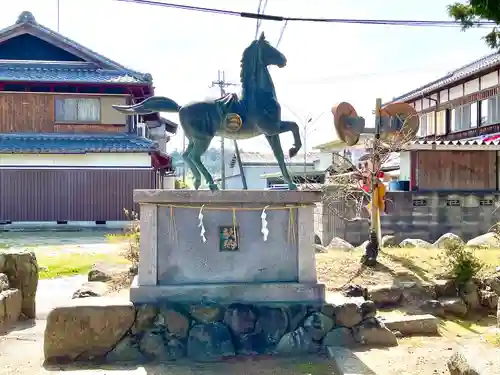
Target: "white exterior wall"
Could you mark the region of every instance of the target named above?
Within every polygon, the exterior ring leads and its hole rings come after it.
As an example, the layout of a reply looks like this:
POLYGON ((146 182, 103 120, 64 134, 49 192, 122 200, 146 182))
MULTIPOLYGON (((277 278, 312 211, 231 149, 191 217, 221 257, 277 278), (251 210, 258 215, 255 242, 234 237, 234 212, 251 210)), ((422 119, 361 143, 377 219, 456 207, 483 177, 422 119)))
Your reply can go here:
POLYGON ((71 167, 82 168, 89 167, 144 168, 151 167, 151 156, 146 153, 89 153, 85 154, 0 154, 0 167, 71 167))
MULTIPOLYGON (((261 176, 265 174, 281 173, 280 169, 278 165, 253 165, 245 166, 244 164, 243 168, 246 178, 247 186, 249 190, 262 190, 267 188, 267 180, 261 176)), ((239 168, 237 168, 238 175, 226 176, 226 189, 243 189, 241 177, 239 174, 239 168)), ((298 173, 304 171, 304 167, 299 165, 300 166, 286 166, 291 173, 295 172, 298 173)), ((312 171, 315 169, 311 166, 307 166, 307 171, 312 171)))
POLYGON ((332 152, 320 152, 318 155, 318 159, 319 160, 315 161, 314 169, 318 171, 323 171, 330 167, 332 164, 332 152))
MULTIPOLYGON (((281 172, 278 166, 242 166, 245 173, 247 185, 249 190, 262 190, 267 188, 267 182, 265 178, 261 178, 262 174, 275 173, 281 172)), ((236 175, 226 179, 226 189, 243 189, 242 181, 240 175, 236 175)), ((237 170, 239 173, 239 168, 237 170)))
POLYGON ((400 152, 400 165, 399 180, 404 181, 410 181, 411 175, 411 165, 410 152, 400 152))

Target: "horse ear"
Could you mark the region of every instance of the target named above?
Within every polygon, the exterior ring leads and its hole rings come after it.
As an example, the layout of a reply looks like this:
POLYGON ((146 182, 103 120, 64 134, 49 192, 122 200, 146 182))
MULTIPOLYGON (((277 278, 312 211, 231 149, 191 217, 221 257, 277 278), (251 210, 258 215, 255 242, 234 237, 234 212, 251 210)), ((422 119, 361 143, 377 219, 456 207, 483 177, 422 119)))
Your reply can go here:
POLYGON ((262 32, 259 39, 260 41, 264 41, 265 40, 265 36, 264 32, 262 32))

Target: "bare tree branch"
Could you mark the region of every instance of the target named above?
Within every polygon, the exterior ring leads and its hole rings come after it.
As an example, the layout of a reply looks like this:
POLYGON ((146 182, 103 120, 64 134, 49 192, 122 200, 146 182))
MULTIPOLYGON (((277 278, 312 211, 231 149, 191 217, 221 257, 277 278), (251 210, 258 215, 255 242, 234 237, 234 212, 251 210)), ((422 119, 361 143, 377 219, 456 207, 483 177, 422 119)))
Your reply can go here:
MULTIPOLYGON (((324 210, 326 209, 345 222, 371 222, 370 215, 366 207, 371 198, 371 193, 364 190, 361 182, 363 178, 367 178, 367 173, 366 168, 363 170, 354 163, 350 158, 345 156, 340 153, 333 153, 333 162, 329 169, 332 173, 326 178, 325 183, 322 187, 323 193, 322 201, 324 210)), ((403 150, 405 145, 414 140, 414 135, 406 126, 402 126, 402 130, 398 132, 393 132, 390 137, 383 137, 378 141, 374 139, 366 142, 365 147, 366 154, 362 156, 362 160, 371 166, 368 175, 372 173, 377 176, 394 153, 398 153, 403 150), (375 165, 373 165, 373 161, 376 161, 375 165)), ((307 182, 301 185, 301 189, 306 190, 312 189, 317 190, 318 188, 317 184, 313 186, 307 182)), ((407 117, 402 124, 406 125, 411 118, 407 117)))

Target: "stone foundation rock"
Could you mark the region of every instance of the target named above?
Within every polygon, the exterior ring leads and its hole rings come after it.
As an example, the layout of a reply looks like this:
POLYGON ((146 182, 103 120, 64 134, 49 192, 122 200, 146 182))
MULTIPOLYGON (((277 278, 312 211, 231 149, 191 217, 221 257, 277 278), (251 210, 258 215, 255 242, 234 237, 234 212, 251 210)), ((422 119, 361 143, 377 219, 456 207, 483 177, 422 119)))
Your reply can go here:
POLYGON ((135 309, 132 303, 120 299, 96 298, 73 299, 68 305, 59 307, 51 311, 47 317, 47 322, 44 337, 44 356, 50 362, 65 362, 79 360, 92 360, 104 357, 131 328, 135 320, 135 309))
POLYGON ((21 314, 22 308, 22 296, 20 290, 16 289, 8 289, 0 292, 0 333, 3 333, 9 330, 19 319, 21 314))
POLYGON ((397 338, 382 322, 375 318, 372 304, 367 308, 363 299, 357 298, 348 299, 343 305, 331 305, 317 306, 306 304, 242 304, 162 303, 134 305, 130 303, 106 298, 89 297, 74 300, 67 306, 55 308, 48 316, 44 344, 45 359, 49 363, 104 360, 110 362, 147 361, 151 360, 168 361, 185 357, 198 361, 216 361, 226 357, 265 354, 297 355, 318 352, 325 346, 350 346, 365 345, 390 346, 397 345, 397 338))
POLYGON ((450 315, 461 316, 465 316, 471 311, 492 313, 497 311, 497 306, 499 303, 500 282, 495 278, 491 278, 483 281, 478 280, 474 281, 470 281, 460 287, 456 285, 455 280, 437 280, 433 283, 402 282, 395 284, 378 286, 369 288, 367 299, 371 299, 377 308, 385 308, 397 306, 407 306, 416 307, 423 312, 438 316, 446 316, 450 315))
POLYGON ((39 275, 38 265, 35 254, 32 252, 26 252, 6 252, 0 253, 0 273, 7 275, 10 284, 10 288, 14 288, 20 291, 22 298, 22 303, 21 312, 27 319, 34 319, 36 316, 36 310, 35 301, 39 275))
POLYGON ((425 315, 416 315, 393 317, 387 317, 382 320, 387 328, 394 332, 395 331, 400 332, 403 336, 420 335, 424 334, 429 335, 438 335, 438 330, 439 320, 435 317, 426 313, 425 315))

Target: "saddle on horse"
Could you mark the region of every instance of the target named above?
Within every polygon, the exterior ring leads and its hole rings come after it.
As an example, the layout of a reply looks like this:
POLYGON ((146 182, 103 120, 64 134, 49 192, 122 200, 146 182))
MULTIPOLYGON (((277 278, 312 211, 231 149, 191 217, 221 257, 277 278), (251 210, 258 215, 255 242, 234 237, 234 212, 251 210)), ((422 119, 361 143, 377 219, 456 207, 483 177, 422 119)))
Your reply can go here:
POLYGON ((237 94, 233 93, 229 93, 220 98, 215 100, 218 109, 223 123, 223 127, 229 131, 238 131, 242 126, 245 116, 245 108, 243 104, 239 99, 237 94))

